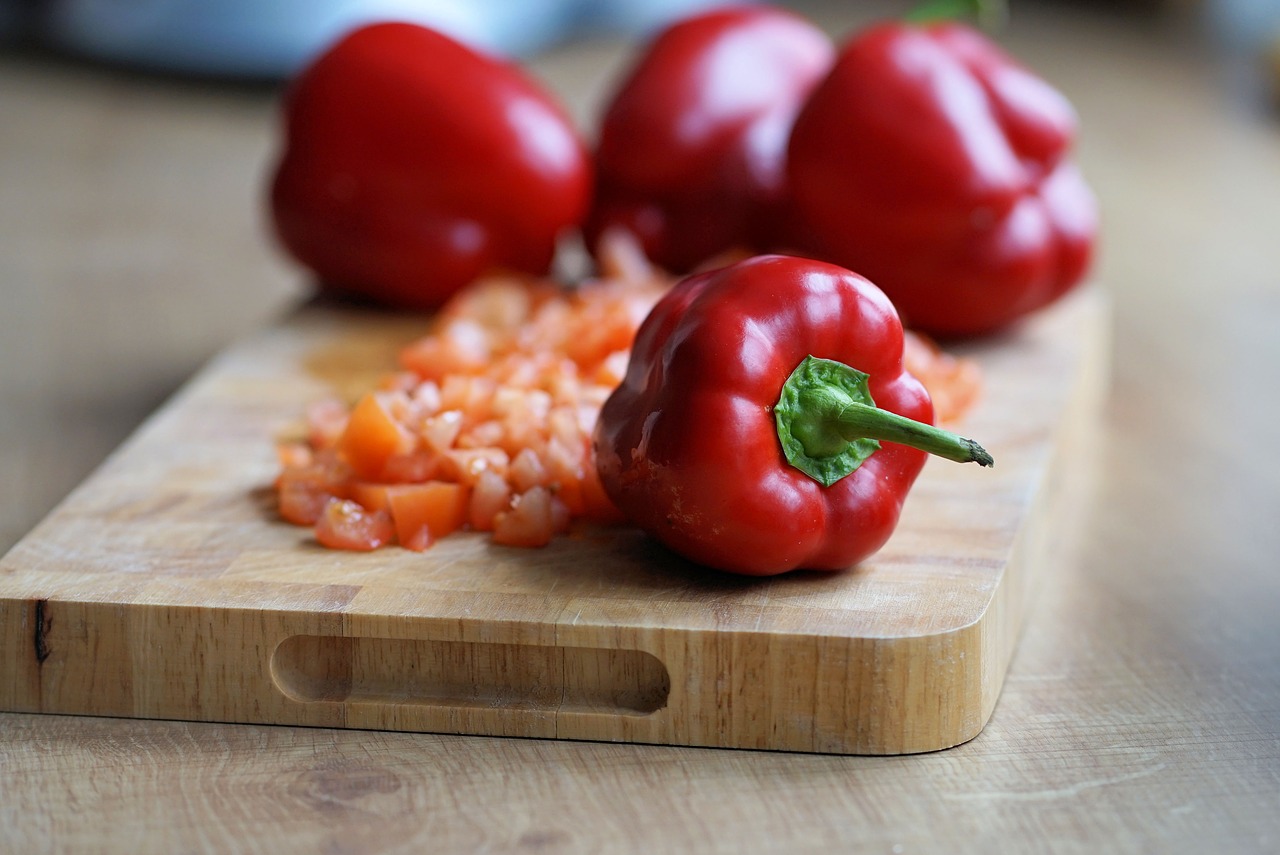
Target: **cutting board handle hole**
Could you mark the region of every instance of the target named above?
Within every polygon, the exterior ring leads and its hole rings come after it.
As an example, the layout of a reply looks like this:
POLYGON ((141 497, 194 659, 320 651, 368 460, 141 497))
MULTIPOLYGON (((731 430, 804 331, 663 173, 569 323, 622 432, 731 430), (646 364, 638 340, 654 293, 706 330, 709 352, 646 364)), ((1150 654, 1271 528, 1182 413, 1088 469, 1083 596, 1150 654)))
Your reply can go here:
POLYGON ((276 647, 271 664, 271 675, 278 689, 294 701, 305 703, 334 702, 353 704, 416 704, 458 708, 504 708, 541 713, 549 711, 648 715, 667 705, 671 682, 665 665, 645 651, 410 639, 298 635, 287 638, 276 647))

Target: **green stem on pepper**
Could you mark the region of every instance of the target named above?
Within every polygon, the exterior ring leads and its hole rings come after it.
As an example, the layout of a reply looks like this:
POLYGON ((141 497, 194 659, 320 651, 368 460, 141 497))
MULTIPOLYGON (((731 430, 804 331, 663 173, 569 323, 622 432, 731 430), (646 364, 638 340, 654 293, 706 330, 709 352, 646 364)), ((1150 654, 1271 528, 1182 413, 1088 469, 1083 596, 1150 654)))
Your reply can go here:
POLYGON ((1001 0, 925 0, 904 17, 905 21, 916 24, 925 24, 972 17, 984 29, 990 31, 1000 28, 1007 21, 1008 13, 1007 4, 1001 0))
POLYGON ((957 462, 975 462, 984 467, 993 466, 992 456, 976 442, 941 429, 876 407, 867 385, 868 375, 839 362, 808 356, 790 375, 774 408, 779 439, 788 462, 825 486, 829 486, 854 471, 879 448, 879 439, 905 445, 957 462))

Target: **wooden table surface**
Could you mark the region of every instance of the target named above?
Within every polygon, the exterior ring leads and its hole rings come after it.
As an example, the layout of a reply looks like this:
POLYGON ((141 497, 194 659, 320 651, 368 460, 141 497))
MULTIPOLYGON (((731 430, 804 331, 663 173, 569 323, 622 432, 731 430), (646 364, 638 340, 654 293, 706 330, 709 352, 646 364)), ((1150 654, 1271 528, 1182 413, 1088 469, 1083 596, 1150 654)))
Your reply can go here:
MULTIPOLYGON (((1113 382, 1098 448, 1101 474, 1075 565, 1043 583, 991 724, 975 741, 945 752, 895 759, 348 731, 0 714, 0 851, 720 851, 769 850, 898 852, 1080 850, 1265 852, 1280 849, 1280 472, 1274 439, 1280 412, 1280 118, 1267 108, 1247 64, 1184 29, 1030 4, 1016 13, 1006 43, 1069 94, 1083 115, 1082 164, 1103 200, 1106 239, 1097 274, 1114 301, 1113 382)), ((20 54, 0 56, 0 549, 13 544, 209 355, 277 316, 304 292, 303 280, 265 239, 260 190, 275 144, 275 89, 174 81, 20 54)), ((626 45, 608 40, 561 49, 531 63, 587 121, 626 45)), ((821 18, 839 33, 858 13, 839 10, 821 18)))

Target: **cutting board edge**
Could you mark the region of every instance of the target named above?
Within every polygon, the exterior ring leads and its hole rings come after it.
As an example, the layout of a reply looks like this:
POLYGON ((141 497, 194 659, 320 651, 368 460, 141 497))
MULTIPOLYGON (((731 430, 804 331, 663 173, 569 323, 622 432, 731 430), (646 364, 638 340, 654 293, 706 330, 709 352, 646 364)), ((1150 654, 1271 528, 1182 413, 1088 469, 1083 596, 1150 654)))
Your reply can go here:
POLYGON ((457 641, 466 633, 432 618, 400 622, 420 630, 414 637, 356 634, 343 614, 210 609, 199 623, 180 613, 193 607, 138 606, 126 610, 112 603, 0 600, 5 649, 25 648, 26 654, 0 685, 0 709, 18 712, 523 736, 832 753, 892 754, 934 750, 963 742, 981 730, 989 713, 985 699, 998 689, 983 682, 999 678, 1001 668, 983 668, 984 620, 957 631, 898 639, 838 639, 817 635, 776 636, 765 633, 704 634, 698 639, 674 630, 614 631, 611 648, 601 627, 594 646, 582 626, 570 637, 549 636, 542 645, 457 641), (486 707, 499 692, 458 702, 416 698, 380 700, 374 695, 336 703, 318 694, 300 700, 280 685, 277 650, 295 637, 380 645, 384 670, 389 641, 479 657, 478 648, 521 669, 520 654, 539 648, 554 659, 573 649, 587 651, 590 667, 612 658, 648 654, 659 663, 668 695, 648 713, 609 707, 608 698, 618 687, 605 684, 576 709, 525 703, 517 697, 509 709, 486 707), (758 677, 802 665, 828 680, 814 679, 807 702, 794 700, 795 686, 758 677), (874 712, 887 704, 904 707, 899 731, 884 733, 874 712), (925 656, 941 665, 901 683, 908 670, 891 665, 925 656), (912 704, 948 709, 948 721, 911 714, 912 704), (818 697, 819 691, 846 692, 853 685, 858 691, 840 704, 818 697), (929 722, 929 733, 914 733, 912 722, 929 722), (189 686, 187 692, 173 693, 174 684, 189 686), (763 718, 743 710, 769 710, 763 718), (716 661, 714 672, 699 664, 716 661))

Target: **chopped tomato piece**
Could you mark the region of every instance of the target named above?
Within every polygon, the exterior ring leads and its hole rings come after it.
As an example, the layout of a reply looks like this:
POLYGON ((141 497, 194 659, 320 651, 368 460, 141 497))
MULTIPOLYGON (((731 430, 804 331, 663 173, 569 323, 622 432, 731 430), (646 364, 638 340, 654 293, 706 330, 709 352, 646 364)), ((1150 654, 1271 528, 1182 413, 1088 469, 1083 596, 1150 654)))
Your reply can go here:
POLYGON ((307 445, 295 442, 277 443, 277 458, 283 470, 293 467, 303 467, 312 463, 313 457, 311 448, 307 445))
POLYGON ((460 318, 447 323, 437 335, 422 339, 406 347, 401 355, 402 362, 410 365, 423 377, 437 379, 464 374, 478 374, 491 358, 491 340, 484 328, 474 321, 460 318))
POLYGON ((380 474, 380 480, 390 483, 414 483, 434 479, 446 464, 439 453, 431 450, 421 450, 408 453, 396 453, 387 458, 383 464, 380 474))
POLYGON ((294 524, 310 526, 314 524, 321 514, 326 503, 333 498, 346 498, 349 494, 351 473, 348 466, 335 458, 331 452, 319 452, 307 464, 286 466, 277 478, 280 514, 286 520, 294 524))
POLYGON ((425 419, 420 433, 426 445, 432 450, 439 452, 443 452, 451 448, 458 437, 463 423, 463 415, 461 411, 455 410, 447 410, 431 416, 425 419))
POLYGON ((310 445, 315 449, 330 448, 336 443, 346 426, 348 418, 348 408, 343 402, 334 398, 326 398, 313 402, 307 409, 306 414, 310 445))
POLYGON ((313 525, 320 518, 325 506, 334 496, 312 484, 287 480, 281 483, 278 492, 279 512, 282 518, 293 524, 306 526, 313 525))
POLYGON ((388 493, 390 487, 386 484, 367 482, 355 482, 350 489, 350 498, 369 511, 390 511, 390 501, 388 493))
POLYGON ((464 415, 478 421, 487 408, 496 388, 496 383, 492 378, 460 374, 448 374, 442 381, 440 388, 440 405, 446 409, 456 409, 462 411, 464 415))
POLYGON ((468 515, 470 526, 475 529, 485 531, 493 529, 495 517, 509 507, 512 495, 510 486, 504 478, 492 471, 486 471, 481 473, 474 483, 468 515))
POLYGON ((315 537, 322 545, 337 549, 364 551, 376 549, 391 542, 395 534, 391 518, 385 511, 369 511, 354 501, 334 498, 328 501, 315 525, 315 537))
POLYGON ((446 454, 442 466, 443 473, 451 480, 468 485, 475 485, 482 473, 491 472, 505 478, 509 468, 509 458, 505 451, 499 448, 483 447, 485 448, 455 449, 446 454))
POLYGON ((549 483, 550 477, 546 467, 536 452, 531 448, 526 447, 519 452, 511 464, 509 472, 509 480, 513 488, 518 492, 524 492, 535 486, 545 485, 549 483))
POLYGON ((337 445, 340 454, 350 465, 358 478, 373 480, 380 476, 383 466, 392 455, 409 445, 409 438, 406 432, 393 418, 377 395, 370 393, 363 397, 352 412, 337 445))
POLYGON ((972 406, 976 400, 981 384, 980 371, 976 363, 969 359, 956 357, 942 351, 935 342, 921 334, 908 331, 904 337, 904 361, 906 369, 924 385, 933 402, 936 419, 941 425, 958 421, 972 406))
POLYGON ((532 547, 545 546, 557 532, 567 524, 568 514, 562 503, 558 503, 547 488, 538 485, 518 495, 513 499, 510 508, 497 514, 494 521, 493 539, 495 543, 513 546, 532 547))
POLYGON ((386 488, 390 511, 399 542, 405 547, 421 550, 431 543, 463 527, 467 521, 469 506, 469 490, 461 484, 438 481, 431 481, 421 484, 400 484, 386 488))

